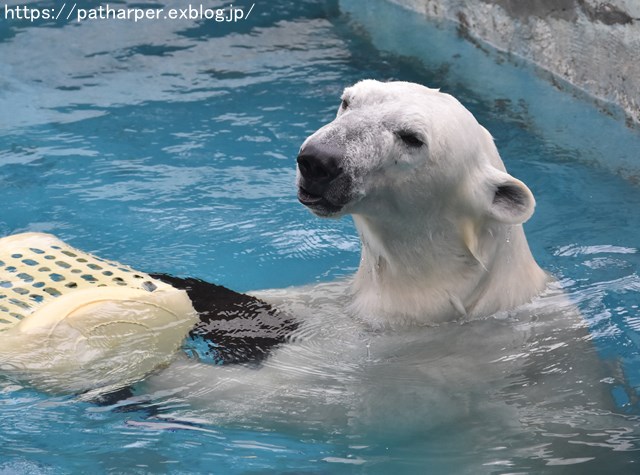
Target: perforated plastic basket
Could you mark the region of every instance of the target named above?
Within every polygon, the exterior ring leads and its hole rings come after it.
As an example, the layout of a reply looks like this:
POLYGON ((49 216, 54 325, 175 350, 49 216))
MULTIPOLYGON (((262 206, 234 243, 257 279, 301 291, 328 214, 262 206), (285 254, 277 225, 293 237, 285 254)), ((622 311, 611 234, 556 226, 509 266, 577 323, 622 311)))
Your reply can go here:
POLYGON ((36 233, 26 233, 0 239, 0 371, 28 378, 31 383, 48 390, 80 392, 91 389, 129 384, 169 361, 196 320, 196 314, 186 293, 122 264, 105 260, 73 248, 51 235, 36 233))

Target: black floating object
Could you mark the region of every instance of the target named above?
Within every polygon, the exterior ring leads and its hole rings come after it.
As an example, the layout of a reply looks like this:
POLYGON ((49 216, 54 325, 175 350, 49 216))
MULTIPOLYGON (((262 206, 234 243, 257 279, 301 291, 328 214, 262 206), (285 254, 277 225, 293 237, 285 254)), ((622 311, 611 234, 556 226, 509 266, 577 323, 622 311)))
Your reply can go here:
POLYGON ((259 363, 267 357, 272 348, 285 342, 287 338, 298 326, 297 322, 260 299, 194 278, 181 278, 163 274, 149 274, 154 278, 186 291, 199 315, 199 321, 191 331, 184 345, 184 349, 190 356, 212 364, 249 363, 259 363))

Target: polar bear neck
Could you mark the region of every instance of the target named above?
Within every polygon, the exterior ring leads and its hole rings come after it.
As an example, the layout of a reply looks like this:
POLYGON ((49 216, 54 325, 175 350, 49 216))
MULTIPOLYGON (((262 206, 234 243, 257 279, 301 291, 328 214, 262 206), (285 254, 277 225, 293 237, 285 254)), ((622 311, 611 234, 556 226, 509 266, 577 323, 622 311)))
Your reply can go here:
POLYGON ((354 221, 359 232, 362 246, 360 265, 353 282, 353 312, 373 326, 391 326, 407 324, 437 324, 449 321, 474 318, 490 315, 502 309, 509 309, 525 303, 545 288, 548 278, 532 257, 521 225, 485 225, 476 230, 477 249, 469 250, 459 230, 454 226, 437 228, 426 225, 422 228, 408 230, 393 221, 384 223, 368 217, 354 215, 354 221))

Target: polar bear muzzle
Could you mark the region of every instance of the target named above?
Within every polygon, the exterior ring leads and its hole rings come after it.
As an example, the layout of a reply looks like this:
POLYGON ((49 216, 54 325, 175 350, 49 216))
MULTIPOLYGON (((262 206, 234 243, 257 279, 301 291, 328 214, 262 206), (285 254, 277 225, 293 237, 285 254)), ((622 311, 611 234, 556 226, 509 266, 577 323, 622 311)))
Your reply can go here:
POLYGON ((344 152, 333 144, 312 139, 306 142, 302 148, 297 158, 298 178, 298 200, 318 216, 328 216, 337 214, 350 200, 351 179, 344 171, 342 165, 344 161, 344 152))

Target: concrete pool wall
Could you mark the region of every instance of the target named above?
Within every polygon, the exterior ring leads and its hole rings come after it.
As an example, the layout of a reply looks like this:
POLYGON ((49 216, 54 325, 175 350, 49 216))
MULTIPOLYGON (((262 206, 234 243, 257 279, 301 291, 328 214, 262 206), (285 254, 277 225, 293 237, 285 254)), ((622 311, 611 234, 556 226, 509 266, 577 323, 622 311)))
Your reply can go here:
POLYGON ((619 107, 624 114, 628 125, 640 126, 640 0, 611 0, 607 2, 590 0, 388 0, 394 3, 423 14, 430 18, 453 20, 458 24, 460 33, 468 39, 480 45, 484 42, 501 51, 508 52, 531 61, 550 73, 550 78, 559 85, 565 82, 595 98, 603 105, 612 104, 619 107))

